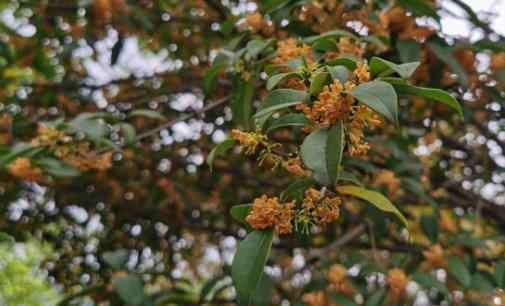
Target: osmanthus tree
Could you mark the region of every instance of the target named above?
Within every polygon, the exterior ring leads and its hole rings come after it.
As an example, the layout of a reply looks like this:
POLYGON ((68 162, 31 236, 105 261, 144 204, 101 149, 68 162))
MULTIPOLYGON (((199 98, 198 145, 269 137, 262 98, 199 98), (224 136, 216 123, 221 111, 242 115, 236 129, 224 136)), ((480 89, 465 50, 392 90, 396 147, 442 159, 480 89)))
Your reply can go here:
POLYGON ((503 104, 505 97, 505 39, 493 29, 491 15, 475 12, 462 0, 433 1, 409 0, 388 1, 286 0, 230 1, 206 0, 167 0, 21 1, 1 2, 0 71, 0 181, 1 205, 0 230, 20 241, 38 239, 51 244, 55 253, 42 264, 64 296, 56 305, 344 305, 505 305, 505 213, 503 104), (453 37, 442 32, 442 20, 458 16, 468 28, 468 37, 453 37))

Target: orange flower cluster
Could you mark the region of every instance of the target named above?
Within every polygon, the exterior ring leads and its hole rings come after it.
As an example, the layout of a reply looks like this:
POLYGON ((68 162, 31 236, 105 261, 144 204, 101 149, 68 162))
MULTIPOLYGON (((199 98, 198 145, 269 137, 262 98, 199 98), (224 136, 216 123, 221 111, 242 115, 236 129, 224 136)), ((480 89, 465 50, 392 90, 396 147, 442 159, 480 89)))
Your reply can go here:
POLYGON ((336 292, 351 296, 355 294, 355 290, 351 283, 347 277, 347 270, 343 265, 335 264, 330 267, 327 274, 327 278, 330 284, 330 288, 336 292))
POLYGON ((305 195, 302 209, 300 213, 299 218, 302 222, 307 223, 314 223, 320 225, 328 224, 334 221, 339 217, 340 213, 339 207, 341 203, 341 199, 338 197, 334 197, 322 196, 320 192, 314 188, 310 188, 305 191, 305 195))
POLYGON ((288 39, 277 42, 277 57, 272 60, 272 64, 283 64, 289 61, 289 60, 301 57, 304 57, 309 65, 314 63, 312 55, 311 47, 307 45, 298 46, 297 40, 293 38, 288 38, 288 39))
POLYGON ((259 13, 251 13, 253 14, 249 14, 246 18, 246 22, 252 32, 257 33, 261 33, 267 36, 271 36, 274 32, 275 29, 272 22, 265 20, 265 18, 259 13))
POLYGON ((351 38, 347 37, 342 37, 339 39, 338 46, 340 55, 348 54, 353 55, 359 58, 361 58, 365 52, 365 48, 360 44, 356 42, 354 42, 351 38))
POLYGON ((401 269, 395 268, 388 271, 388 275, 386 281, 390 288, 390 293, 391 291, 392 296, 397 298, 403 295, 405 292, 409 279, 401 269))
POLYGON ((265 195, 264 195, 254 200, 251 212, 246 218, 246 222, 250 224, 255 229, 264 229, 272 227, 274 228, 274 232, 279 235, 292 233, 293 227, 291 221, 295 213, 294 208, 295 206, 293 202, 283 203, 279 203, 278 197, 269 198, 265 195))
POLYGON ((241 146, 245 148, 245 153, 248 154, 253 154, 256 150, 259 145, 262 144, 264 145, 266 142, 266 137, 263 135, 258 133, 248 132, 250 133, 244 132, 243 132, 237 129, 233 129, 231 132, 231 138, 239 142, 241 146))
POLYGON ((333 306, 336 304, 331 303, 327 295, 324 291, 312 291, 314 292, 309 292, 304 294, 302 298, 302 300, 306 306, 333 306))
POLYGON ((82 171, 94 170, 103 171, 109 169, 112 165, 112 153, 110 152, 100 154, 91 149, 89 143, 74 143, 72 138, 66 135, 62 132, 54 128, 41 124, 38 128, 38 136, 31 141, 32 144, 36 146, 46 146, 57 157, 76 168, 82 171))
POLYGON ((348 132, 349 144, 348 148, 348 152, 349 156, 365 158, 370 148, 369 144, 364 141, 364 129, 367 128, 371 128, 371 129, 382 126, 383 121, 381 117, 375 112, 367 106, 363 105, 357 105, 354 109, 350 122, 347 126, 348 132))
POLYGON ((420 41, 423 41, 433 33, 433 29, 427 28, 429 27, 420 26, 417 24, 415 16, 407 15, 405 11, 402 7, 398 6, 394 6, 387 12, 385 17, 383 18, 383 22, 392 30, 399 33, 399 39, 411 39, 413 38, 420 41))
MULTIPOLYGON (((352 103, 355 101, 350 95, 343 96, 344 87, 339 80, 334 80, 332 84, 324 86, 322 91, 319 95, 318 100, 316 101, 310 106, 303 104, 296 105, 296 109, 300 110, 310 119, 316 123, 323 126, 333 124, 348 117, 351 112, 352 103)), ((350 83, 346 83, 346 90, 349 89, 350 83)))
POLYGON ((441 229, 445 230, 451 233, 456 233, 458 230, 458 226, 454 220, 451 212, 446 210, 442 210, 440 213, 440 225, 441 229))
POLYGON ((0 144, 8 144, 12 139, 12 130, 13 120, 11 115, 7 114, 3 114, 1 115, 0 116, 0 144))
POLYGON ((7 168, 10 174, 22 180, 38 182, 44 180, 43 172, 40 168, 33 165, 29 159, 25 158, 18 158, 10 163, 7 168))
POLYGON ((373 183, 374 186, 382 186, 387 187, 391 196, 394 197, 398 194, 401 188, 401 181, 396 177, 394 172, 389 170, 381 170, 375 177, 373 183))
POLYGON ((302 162, 299 156, 295 157, 297 158, 291 158, 284 162, 283 165, 284 169, 296 176, 303 177, 312 175, 310 170, 303 169, 302 162))
POLYGON ((431 246, 428 250, 423 251, 423 254, 426 259, 426 260, 431 267, 436 268, 444 268, 447 266, 447 262, 444 256, 445 256, 444 251, 440 244, 436 244, 431 246))
POLYGON ((335 16, 341 17, 344 13, 345 9, 344 5, 335 0, 327 0, 323 1, 309 1, 307 5, 303 5, 297 17, 303 22, 310 26, 313 31, 319 33, 326 32, 331 30, 342 24, 338 23, 338 24, 335 23, 341 21, 341 18, 335 18, 335 16))

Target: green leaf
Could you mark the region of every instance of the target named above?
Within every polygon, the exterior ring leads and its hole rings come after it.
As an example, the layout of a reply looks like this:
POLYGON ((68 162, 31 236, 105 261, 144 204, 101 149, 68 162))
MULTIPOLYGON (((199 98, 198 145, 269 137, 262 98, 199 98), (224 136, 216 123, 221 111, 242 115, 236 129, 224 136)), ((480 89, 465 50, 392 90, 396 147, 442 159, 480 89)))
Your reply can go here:
POLYGON ((258 39, 254 39, 250 41, 249 41, 246 46, 246 60, 250 60, 256 58, 262 53, 269 47, 273 45, 275 41, 274 39, 262 40, 258 39))
POLYGON ((439 226, 438 225, 438 219, 436 215, 423 215, 421 218, 421 226, 423 230, 423 231, 430 240, 435 243, 438 241, 439 226))
POLYGON ((124 122, 119 124, 122 134, 124 138, 125 143, 128 144, 133 143, 135 140, 136 134, 136 130, 134 126, 132 124, 126 123, 125 124, 124 122))
POLYGON ((471 282, 471 275, 469 270, 459 258, 454 256, 450 256, 448 259, 448 263, 449 271, 450 275, 459 282, 462 286, 466 288, 470 286, 471 282))
POLYGON ((359 41, 359 37, 347 31, 341 30, 334 30, 332 31, 326 32, 319 35, 313 36, 308 37, 303 40, 306 43, 313 43, 321 39, 335 38, 342 37, 349 37, 359 41))
POLYGON ((245 80, 239 76, 235 76, 232 83, 231 108, 232 109, 234 124, 243 126, 246 130, 250 130, 250 120, 253 108, 252 109, 253 99, 255 94, 255 90, 256 82, 258 78, 258 71, 252 72, 249 80, 245 80))
POLYGON ((271 305, 272 297, 273 285, 273 281, 272 279, 269 275, 265 274, 260 278, 260 280, 257 287, 252 299, 251 305, 258 306, 267 306, 271 305))
POLYGON ((361 186, 363 185, 361 181, 352 173, 344 171, 340 171, 338 176, 338 180, 341 181, 345 181, 353 183, 359 186, 361 186))
POLYGON ((383 115, 396 126, 399 127, 398 114, 398 97, 392 85, 383 81, 375 80, 375 81, 364 83, 353 88, 350 94, 362 103, 368 106, 377 112, 383 115))
POLYGON ((334 40, 330 39, 319 39, 312 45, 312 49, 318 51, 327 52, 329 51, 338 52, 338 46, 336 42, 334 40))
POLYGON ((219 53, 215 58, 212 65, 205 73, 203 80, 204 86, 203 86, 205 94, 208 95, 215 89, 217 82, 217 76, 222 69, 226 66, 228 60, 228 56, 227 56, 223 53, 219 53))
POLYGON ((436 42, 429 42, 428 44, 431 48, 437 57, 449 66, 454 74, 456 74, 459 82, 463 85, 467 86, 469 81, 468 79, 468 75, 465 69, 461 65, 455 57, 454 57, 452 48, 445 46, 440 43, 436 42))
POLYGON ((445 91, 440 89, 420 87, 406 84, 401 84, 397 83, 393 85, 396 91, 400 94, 414 95, 415 96, 431 99, 440 102, 444 103, 457 112, 460 117, 463 118, 463 113, 462 108, 460 104, 452 95, 445 91))
POLYGON ((336 293, 332 295, 333 300, 337 305, 342 306, 359 306, 353 300, 349 298, 344 295, 339 293, 336 293))
POLYGON ((282 116, 274 120, 270 123, 269 124, 266 129, 266 133, 268 133, 279 128, 290 126, 297 126, 302 127, 311 123, 310 119, 308 119, 305 115, 301 114, 288 114, 284 116, 282 116))
POLYGON ((420 62, 414 62, 402 64, 396 64, 387 60, 377 57, 373 57, 369 64, 370 71, 374 77, 375 76, 381 74, 386 74, 390 71, 395 72, 403 78, 406 79, 411 77, 411 76, 416 70, 420 64, 420 62))
POLYGON ((258 118, 262 117, 266 115, 270 115, 274 112, 283 108, 298 104, 304 101, 308 96, 307 92, 303 91, 296 90, 290 89, 276 89, 269 94, 266 98, 260 110, 254 116, 254 118, 258 118))
POLYGON ((504 288, 505 286, 505 259, 501 259, 496 263, 494 277, 498 287, 504 288))
POLYGON ((492 282, 483 274, 481 273, 477 273, 472 276, 471 284, 470 287, 477 290, 481 292, 491 292, 495 289, 492 282))
POLYGON ((376 306, 383 305, 385 298, 387 293, 385 288, 381 288, 370 295, 366 300, 365 306, 376 306))
POLYGON ((129 257, 128 251, 124 249, 117 249, 119 250, 104 252, 102 256, 104 262, 114 269, 123 269, 126 265, 128 261, 129 257))
POLYGON ((267 90, 271 90, 276 87, 278 83, 284 80, 296 77, 303 79, 303 77, 300 73, 296 72, 289 72, 287 73, 282 73, 274 75, 269 78, 267 82, 267 90))
POLYGON ((326 185, 330 183, 330 177, 328 173, 328 164, 326 158, 326 150, 328 135, 328 128, 323 128, 313 132, 306 137, 303 142, 300 148, 300 153, 303 161, 306 166, 314 172, 314 178, 320 183, 326 185))
POLYGON ((331 76, 333 80, 337 80, 341 82, 340 83, 344 84, 348 81, 350 74, 350 70, 349 72, 348 68, 342 65, 337 65, 339 66, 327 66, 327 69, 331 76))
POLYGON ((113 280, 114 290, 118 295, 122 301, 129 305, 138 305, 142 304, 145 298, 144 291, 144 286, 142 281, 138 275, 130 274, 113 280))
POLYGON ((233 147, 236 143, 236 141, 232 139, 227 139, 215 146, 211 152, 209 154, 207 158, 207 163, 211 171, 213 170, 213 163, 216 157, 224 153, 233 147))
POLYGON ((337 181, 339 177, 339 173, 340 167, 342 160, 345 143, 344 136, 344 128, 343 121, 338 121, 337 123, 329 128, 328 132, 325 156, 326 154, 326 166, 328 174, 329 179, 329 183, 333 186, 337 181))
POLYGON ((400 211, 385 197, 380 193, 362 188, 362 187, 347 185, 345 186, 338 186, 337 189, 338 192, 344 194, 349 195, 368 201, 379 209, 383 211, 392 213, 398 217, 407 227, 408 221, 400 211))
POLYGON ((36 161, 36 164, 43 168, 45 172, 52 176, 57 177, 76 177, 81 175, 80 171, 64 162, 60 160, 52 158, 44 158, 36 161))
POLYGON ((86 114, 82 114, 77 117, 71 121, 70 121, 68 125, 70 128, 72 130, 83 133, 85 135, 90 139, 96 143, 100 143, 103 142, 108 131, 107 126, 96 117, 92 116, 81 116, 86 114))
POLYGON ((257 231, 252 232, 241 242, 240 242, 232 264, 231 272, 233 283, 237 293, 237 300, 241 306, 250 306, 253 301, 253 299, 263 274, 264 267, 270 252, 273 238, 273 232, 270 228, 269 230, 257 231))
POLYGON ((280 197, 281 201, 285 201, 289 198, 294 199, 303 199, 303 195, 306 189, 310 186, 316 183, 314 179, 311 177, 306 177, 297 180, 290 184, 280 195, 280 197))
POLYGON ((408 62, 419 61, 420 59, 421 49, 421 45, 416 41, 412 39, 409 39, 405 40, 398 40, 396 44, 397 49, 399 54, 399 57, 402 62, 408 62))
POLYGON ((230 211, 231 216, 237 221, 244 224, 248 225, 248 224, 245 219, 249 214, 252 209, 252 204, 242 204, 240 205, 236 205, 231 208, 230 211))
POLYGON ((420 272, 417 272, 412 275, 412 279, 427 289, 435 288, 439 291, 444 294, 448 294, 448 292, 449 292, 447 288, 444 284, 440 282, 433 276, 432 275, 420 272))
POLYGON ((320 93, 325 85, 327 84, 330 79, 329 77, 329 73, 325 72, 320 72, 313 74, 310 80, 310 86, 309 91, 311 95, 316 95, 320 93))
POLYGON ((162 114, 160 112, 148 109, 136 109, 138 110, 134 110, 129 113, 128 117, 132 117, 139 116, 148 118, 153 119, 165 120, 165 116, 162 114))
POLYGON ((34 146, 30 144, 24 143, 19 143, 11 148, 3 154, 0 155, 0 169, 4 168, 5 167, 17 158, 32 155, 37 153, 44 149, 43 148, 34 146))
POLYGON ((212 296, 209 297, 219 283, 226 279, 229 276, 225 275, 219 275, 217 276, 212 278, 205 283, 200 291, 200 299, 199 297, 200 304, 204 304, 205 301, 208 301, 212 299, 212 296))
POLYGON ((354 71, 357 67, 357 62, 358 64, 359 60, 350 56, 344 56, 339 58, 331 60, 326 63, 329 66, 344 66, 350 70, 350 71, 354 71))

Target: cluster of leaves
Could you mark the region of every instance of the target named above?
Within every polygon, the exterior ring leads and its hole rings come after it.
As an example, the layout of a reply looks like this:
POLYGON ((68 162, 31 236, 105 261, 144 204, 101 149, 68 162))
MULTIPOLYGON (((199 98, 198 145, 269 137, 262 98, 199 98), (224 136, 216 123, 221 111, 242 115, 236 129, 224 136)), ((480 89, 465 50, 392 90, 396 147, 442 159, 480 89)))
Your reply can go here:
MULTIPOLYGON (((64 299, 51 294, 47 305, 170 305, 370 305, 474 304, 487 305, 505 299, 502 289, 505 285, 504 240, 505 202, 503 111, 505 80, 505 39, 461 0, 447 0, 466 14, 465 19, 478 36, 468 38, 450 37, 439 31, 441 15, 452 7, 429 0, 365 1, 303 1, 281 0, 236 1, 200 0, 120 0, 66 1, 11 0, 0 3, 0 121, 0 229, 22 241, 28 232, 53 245, 58 261, 50 258, 44 268, 65 291, 64 299), (308 214, 307 193, 320 195, 334 205, 330 222, 314 222, 308 214), (287 208, 283 226, 293 226, 292 234, 278 237, 271 216, 260 215, 266 198, 275 209, 287 208), (359 108, 385 125, 372 130, 351 124, 359 108), (324 101, 351 100, 349 113, 331 118, 324 101), (269 222, 255 223, 253 217, 265 217, 269 222)), ((1 246, 0 259, 16 260, 1 246)), ((38 275, 25 278, 40 285, 38 275)), ((49 290, 45 283, 35 293, 49 290)), ((8 281, 20 279, 7 273, 8 281)))

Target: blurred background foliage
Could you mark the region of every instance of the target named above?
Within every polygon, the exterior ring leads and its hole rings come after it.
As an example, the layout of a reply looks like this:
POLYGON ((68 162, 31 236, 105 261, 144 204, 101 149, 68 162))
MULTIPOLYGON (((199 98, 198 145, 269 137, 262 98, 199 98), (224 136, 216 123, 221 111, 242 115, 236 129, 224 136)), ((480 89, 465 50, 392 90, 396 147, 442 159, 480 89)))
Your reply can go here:
MULTIPOLYGON (((494 1, 484 12, 472 9, 477 1, 447 0, 343 1, 275 0, 242 1, 228 0, 0 0, 0 231, 12 237, 0 243, 0 305, 236 305, 229 269, 238 242, 247 231, 227 213, 233 205, 248 203, 263 194, 277 195, 294 181, 284 173, 255 167, 255 159, 238 154, 238 148, 215 161, 213 173, 204 162, 213 147, 224 140, 240 116, 229 101, 243 101, 245 71, 254 75, 249 102, 256 107, 265 93, 264 57, 247 43, 254 39, 264 43, 273 38, 304 37, 338 29, 352 32, 367 41, 365 58, 375 54, 397 63, 420 60, 422 64, 412 80, 418 85, 441 88, 454 94, 463 105, 464 121, 446 107, 423 99, 402 98, 399 129, 371 133, 368 140, 372 146, 370 160, 348 159, 343 162, 364 183, 389 196, 410 221, 409 230, 417 238, 409 243, 406 231, 392 218, 359 202, 345 201, 338 221, 309 235, 275 239, 260 300, 256 305, 390 305, 391 269, 400 268, 409 278, 400 280, 406 287, 405 305, 505 305, 505 295, 499 289, 505 287, 505 189, 504 122, 505 50, 504 1, 494 1), (353 291, 334 292, 328 270, 338 273, 340 266, 353 291), (257 11, 262 15, 258 29, 245 18, 257 11), (379 27, 383 16, 387 17, 387 27, 379 27)), ((278 130, 271 138, 286 144, 297 142, 304 131, 278 130)))

